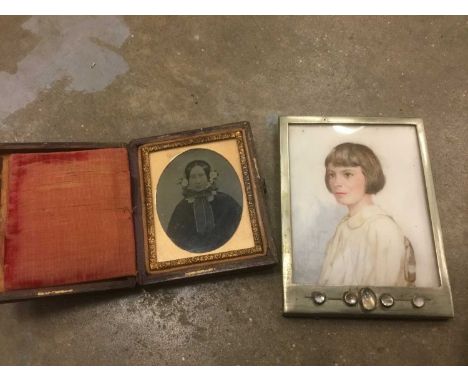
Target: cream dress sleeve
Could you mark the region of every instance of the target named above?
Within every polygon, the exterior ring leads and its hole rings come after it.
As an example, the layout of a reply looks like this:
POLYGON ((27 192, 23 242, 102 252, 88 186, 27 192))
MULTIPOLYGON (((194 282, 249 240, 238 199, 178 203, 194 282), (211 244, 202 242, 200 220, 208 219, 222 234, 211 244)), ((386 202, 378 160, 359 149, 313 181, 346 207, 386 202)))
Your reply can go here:
POLYGON ((404 237, 400 229, 393 219, 388 216, 380 215, 367 224, 367 243, 365 264, 368 265, 361 270, 365 273, 361 275, 362 284, 378 286, 406 286, 406 282, 404 276, 404 268, 405 252, 404 237))

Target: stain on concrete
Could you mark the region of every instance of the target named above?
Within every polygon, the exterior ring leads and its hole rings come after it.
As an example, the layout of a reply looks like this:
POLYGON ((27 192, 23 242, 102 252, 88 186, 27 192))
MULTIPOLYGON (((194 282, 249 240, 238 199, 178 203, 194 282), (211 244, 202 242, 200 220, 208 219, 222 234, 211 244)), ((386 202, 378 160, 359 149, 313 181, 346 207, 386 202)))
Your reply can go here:
POLYGON ((105 89, 117 76, 125 73, 128 69, 128 63, 116 52, 130 35, 128 28, 122 19, 116 16, 102 17, 83 16, 75 17, 67 17, 33 16, 21 25, 23 29, 37 36, 40 40, 34 48, 18 63, 16 72, 12 73, 5 71, 0 72, 0 121, 4 120, 11 114, 35 100, 41 91, 51 88, 58 81, 67 79, 66 91, 95 92, 105 89))
POLYGON ((2 32, 2 37, 0 40, 0 72, 4 71, 13 74, 17 71, 17 64, 36 46, 40 39, 38 36, 27 30, 22 27, 23 23, 31 17, 28 16, 16 16, 3 19, 1 22, 2 32))

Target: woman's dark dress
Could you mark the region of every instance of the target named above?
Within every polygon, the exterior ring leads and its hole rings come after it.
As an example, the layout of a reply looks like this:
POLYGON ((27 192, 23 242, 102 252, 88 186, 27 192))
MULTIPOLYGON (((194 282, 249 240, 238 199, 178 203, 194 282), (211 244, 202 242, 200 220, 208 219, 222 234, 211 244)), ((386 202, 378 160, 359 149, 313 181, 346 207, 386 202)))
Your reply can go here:
POLYGON ((212 209, 214 220, 214 227, 210 232, 202 233, 197 233, 193 203, 190 203, 185 199, 178 203, 171 217, 167 230, 167 234, 176 245, 187 251, 197 253, 210 251, 219 247, 226 243, 232 236, 236 230, 239 224, 242 210, 238 203, 230 196, 221 192, 217 192, 210 203, 212 209))

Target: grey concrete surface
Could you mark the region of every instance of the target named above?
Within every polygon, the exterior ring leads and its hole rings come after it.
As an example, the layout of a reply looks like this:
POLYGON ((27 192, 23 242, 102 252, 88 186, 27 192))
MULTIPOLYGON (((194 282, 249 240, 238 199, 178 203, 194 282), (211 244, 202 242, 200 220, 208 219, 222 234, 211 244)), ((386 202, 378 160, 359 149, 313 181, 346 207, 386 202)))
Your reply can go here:
POLYGON ((73 18, 53 17, 0 17, 0 133, 3 142, 50 141, 128 141, 135 138, 244 120, 251 121, 262 171, 268 186, 268 206, 276 242, 280 245, 279 154, 277 115, 317 115, 419 117, 424 119, 454 299, 456 318, 446 321, 431 321, 283 318, 281 267, 259 272, 223 276, 200 281, 135 290, 93 294, 0 305, 0 364, 39 364, 272 365, 354 364, 453 365, 468 364, 468 239, 467 223, 468 179, 467 175, 468 113, 468 17, 142 17, 73 18))

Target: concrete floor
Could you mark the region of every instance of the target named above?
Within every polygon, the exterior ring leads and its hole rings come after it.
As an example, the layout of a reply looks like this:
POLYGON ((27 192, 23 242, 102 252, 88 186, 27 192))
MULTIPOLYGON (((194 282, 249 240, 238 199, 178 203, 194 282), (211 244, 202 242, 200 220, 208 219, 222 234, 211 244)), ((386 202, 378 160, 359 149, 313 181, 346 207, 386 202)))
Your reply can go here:
POLYGON ((468 364, 468 251, 468 179, 467 175, 468 111, 468 17, 118 17, 96 18, 1 17, 0 22, 0 139, 5 142, 42 141, 126 141, 141 137, 244 120, 252 122, 260 166, 269 188, 268 202, 275 239, 280 244, 279 153, 277 115, 312 115, 416 117, 424 118, 455 305, 455 318, 447 321, 433 321, 283 318, 281 268, 213 278, 205 281, 175 284, 139 290, 101 293, 0 305, 0 364, 91 364, 222 365, 397 364, 468 364))

